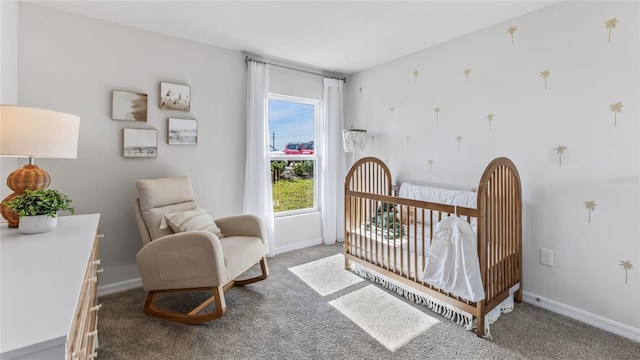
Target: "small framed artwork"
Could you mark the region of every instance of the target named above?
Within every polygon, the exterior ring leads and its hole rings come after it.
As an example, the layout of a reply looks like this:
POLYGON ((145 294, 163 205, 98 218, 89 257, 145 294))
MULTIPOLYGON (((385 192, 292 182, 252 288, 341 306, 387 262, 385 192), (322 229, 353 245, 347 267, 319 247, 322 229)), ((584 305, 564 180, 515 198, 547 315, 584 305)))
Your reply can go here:
POLYGON ((173 145, 197 145, 198 131, 198 122, 194 119, 188 119, 168 118, 168 144, 173 145))
POLYGON ((147 94, 131 92, 127 91, 115 90, 112 93, 112 120, 119 120, 134 121, 147 122, 147 94))
POLYGON ((123 128, 123 156, 129 158, 129 157, 136 158, 153 158, 157 157, 157 151, 158 147, 157 138, 157 129, 152 129, 123 128))
POLYGON ((165 82, 160 82, 160 109, 169 109, 185 111, 190 111, 190 86, 165 82))

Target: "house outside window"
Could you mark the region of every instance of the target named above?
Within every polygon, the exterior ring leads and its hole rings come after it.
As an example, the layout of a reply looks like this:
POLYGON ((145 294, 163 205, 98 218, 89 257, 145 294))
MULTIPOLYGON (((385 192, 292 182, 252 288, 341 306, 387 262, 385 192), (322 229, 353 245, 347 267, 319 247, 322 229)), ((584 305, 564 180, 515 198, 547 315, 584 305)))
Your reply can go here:
POLYGON ((317 210, 317 162, 318 156, 317 137, 321 108, 321 101, 275 94, 270 94, 268 102, 269 130, 270 138, 269 149, 271 156, 271 171, 273 202, 275 216, 298 214, 317 210))

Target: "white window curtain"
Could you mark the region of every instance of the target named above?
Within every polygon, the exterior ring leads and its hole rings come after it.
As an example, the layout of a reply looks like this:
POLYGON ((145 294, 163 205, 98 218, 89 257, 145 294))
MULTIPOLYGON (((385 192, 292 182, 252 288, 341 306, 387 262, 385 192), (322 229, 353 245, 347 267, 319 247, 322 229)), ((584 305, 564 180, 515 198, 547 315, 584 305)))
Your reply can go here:
POLYGON ((246 107, 247 113, 246 134, 247 132, 244 198, 244 212, 258 216, 263 220, 267 232, 268 256, 275 256, 273 208, 271 182, 270 175, 270 155, 268 151, 269 140, 268 127, 268 99, 269 77, 267 64, 249 61, 247 76, 247 102, 246 107))
POLYGON ((320 160, 320 202, 322 225, 322 234, 324 243, 328 245, 344 239, 344 182, 346 157, 342 147, 343 111, 343 80, 324 78, 324 116, 321 122, 319 138, 322 145, 322 152, 320 160))

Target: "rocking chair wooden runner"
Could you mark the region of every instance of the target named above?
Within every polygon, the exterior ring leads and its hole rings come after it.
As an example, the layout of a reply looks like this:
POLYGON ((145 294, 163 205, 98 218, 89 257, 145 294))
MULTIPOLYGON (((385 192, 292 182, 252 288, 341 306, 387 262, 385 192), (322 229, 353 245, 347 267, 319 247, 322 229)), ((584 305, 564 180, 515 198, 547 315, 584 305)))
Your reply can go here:
POLYGON ((144 307, 145 314, 185 324, 195 324, 214 320, 224 315, 226 311, 224 292, 236 285, 245 285, 266 279, 268 275, 266 236, 264 225, 259 218, 251 215, 240 215, 212 220, 206 212, 198 207, 194 197, 189 177, 166 178, 137 180, 138 197, 134 204, 136 219, 144 246, 136 255, 144 289, 148 292, 144 307), (199 291, 212 291, 211 296, 188 313, 175 312, 161 308, 154 303, 159 293, 199 291), (259 262, 262 273, 254 278, 236 279, 259 262), (191 231, 191 227, 202 228, 203 222, 207 223, 209 231, 191 231), (213 302, 216 309, 203 312, 213 302))

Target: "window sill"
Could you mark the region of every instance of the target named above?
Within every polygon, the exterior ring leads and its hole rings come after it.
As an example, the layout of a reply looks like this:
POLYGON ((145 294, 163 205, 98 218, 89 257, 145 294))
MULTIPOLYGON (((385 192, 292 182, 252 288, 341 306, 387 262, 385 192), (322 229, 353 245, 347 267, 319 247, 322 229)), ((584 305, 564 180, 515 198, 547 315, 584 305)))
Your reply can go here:
POLYGON ((291 217, 308 215, 315 214, 320 214, 320 210, 316 208, 312 208, 314 209, 308 209, 296 210, 288 211, 284 212, 274 213, 274 219, 285 218, 291 217))

